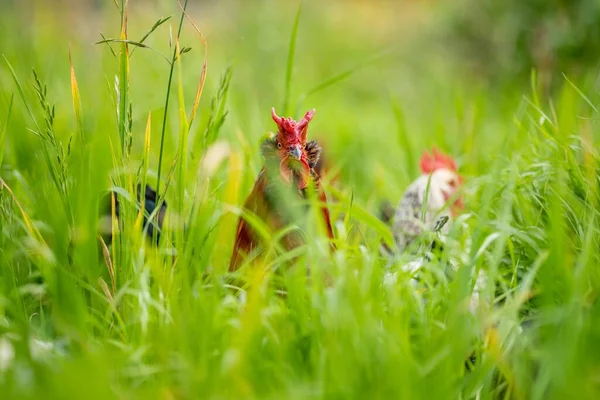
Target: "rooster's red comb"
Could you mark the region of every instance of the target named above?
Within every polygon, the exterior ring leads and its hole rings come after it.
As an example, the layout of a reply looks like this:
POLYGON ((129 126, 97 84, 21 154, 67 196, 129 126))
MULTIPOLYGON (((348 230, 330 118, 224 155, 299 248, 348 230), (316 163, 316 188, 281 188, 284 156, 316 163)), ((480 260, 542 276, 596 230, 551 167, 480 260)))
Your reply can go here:
POLYGON ((276 114, 274 107, 272 109, 272 117, 275 122, 278 126, 280 132, 290 134, 297 136, 306 136, 306 128, 313 117, 315 112, 314 109, 306 112, 304 116, 301 120, 297 122, 293 119, 289 117, 281 117, 276 114))
POLYGON ((450 156, 438 151, 434 146, 433 150, 433 154, 427 153, 429 152, 424 152, 421 158, 420 163, 420 167, 423 174, 428 174, 438 169, 446 168, 452 171, 457 171, 456 161, 450 156))

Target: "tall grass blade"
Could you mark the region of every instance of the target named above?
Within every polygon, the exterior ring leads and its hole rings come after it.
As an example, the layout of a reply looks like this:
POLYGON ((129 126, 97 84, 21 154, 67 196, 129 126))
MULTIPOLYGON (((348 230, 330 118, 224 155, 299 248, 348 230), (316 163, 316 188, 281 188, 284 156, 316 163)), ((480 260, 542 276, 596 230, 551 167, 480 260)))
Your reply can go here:
POLYGON ((31 219, 23 208, 12 190, 0 176, 0 182, 1 186, 5 188, 8 192, 17 206, 21 214, 29 235, 37 241, 45 246, 47 246, 42 235, 33 223, 31 219))
POLYGON ((211 106, 210 115, 202 136, 202 141, 201 150, 203 151, 208 149, 217 139, 221 128, 228 114, 225 109, 232 75, 231 67, 228 67, 221 79, 217 93, 217 95, 212 99, 211 106))
MULTIPOLYGON (((161 132, 159 155, 157 178, 157 193, 160 197, 160 190, 162 167, 163 162, 164 144, 168 114, 168 110, 174 66, 175 61, 178 56, 178 49, 174 47, 171 63, 166 91, 164 110, 161 132)), ((187 8, 188 0, 186 0, 182 8, 182 12, 180 17, 177 35, 178 39, 180 37, 186 10, 187 8)))
POLYGON ((358 64, 332 76, 326 79, 301 95, 296 109, 296 113, 301 109, 305 100, 312 95, 328 88, 346 79, 356 72, 380 60, 390 54, 391 50, 387 49, 366 59, 358 64))
POLYGON ((583 93, 579 87, 578 87, 570 80, 568 78, 564 73, 563 76, 566 81, 576 92, 587 104, 591 107, 595 114, 598 114, 598 109, 590 99, 583 93))
POLYGON ((289 101, 290 91, 293 75, 296 46, 299 23, 302 9, 303 2, 304 1, 300 0, 298 6, 294 21, 292 28, 289 44, 287 62, 285 80, 283 101, 282 108, 282 115, 287 115, 289 101))
POLYGON ((4 54, 3 56, 4 60, 9 69, 10 72, 19 94, 23 102, 30 117, 34 123, 36 127, 38 137, 41 130, 39 126, 32 110, 26 97, 22 86, 20 82, 14 69, 4 54))
POLYGON ((85 145, 83 122, 80 94, 76 76, 73 64, 71 55, 71 51, 69 51, 70 76, 71 88, 71 94, 73 105, 74 110, 76 118, 77 127, 80 137, 81 145, 83 149, 85 145))
MULTIPOLYGON (((143 47, 144 42, 148 39, 151 34, 159 27, 166 22, 172 17, 170 16, 162 18, 162 17, 158 19, 148 32, 138 41, 136 42, 142 45, 138 47, 143 47)), ((131 51, 131 56, 135 52, 136 48, 131 51)))
MULTIPOLYGON (((152 129, 151 124, 152 124, 151 111, 148 114, 144 136, 144 145, 142 162, 140 174, 141 185, 141 189, 144 194, 146 189, 147 183, 147 177, 149 162, 151 147, 151 133, 152 129)), ((146 212, 145 207, 145 201, 142 200, 140 209, 137 217, 135 226, 137 230, 141 230, 143 222, 143 218, 146 212)), ((148 219, 148 224, 153 224, 153 220, 148 219)), ((154 241, 157 238, 153 238, 154 241)), ((153 232, 157 231, 155 229, 153 232)))
POLYGON ((110 44, 112 41, 111 39, 107 39, 101 32, 100 35, 102 37, 102 41, 99 42, 104 43, 105 43, 109 49, 112 55, 117 59, 118 57, 116 53, 110 44))
POLYGON ((8 131, 10 121, 12 113, 14 95, 12 92, 11 94, 6 115, 6 120, 4 126, 0 132, 0 168, 2 165, 4 155, 5 143, 6 135, 8 131))
POLYGON ((119 57, 119 78, 118 115, 118 125, 121 148, 121 155, 125 161, 128 157, 129 135, 128 110, 129 71, 129 54, 127 34, 127 1, 122 2, 122 18, 120 38, 121 42, 119 48, 120 48, 119 57))
MULTIPOLYGON (((183 81, 181 67, 181 58, 179 55, 175 60, 177 64, 179 78, 178 83, 179 117, 180 121, 179 144, 177 168, 177 183, 178 191, 177 214, 183 216, 184 214, 184 203, 185 197, 187 162, 189 149, 188 146, 189 129, 190 125, 187 119, 185 107, 185 103, 183 91, 183 81)), ((182 230, 178 230, 178 244, 183 245, 182 230)), ((179 37, 177 37, 175 42, 176 46, 177 54, 179 54, 180 45, 179 42, 179 37)))
POLYGON ((406 163, 409 167, 410 176, 415 176, 417 171, 417 159, 411 150, 415 148, 414 147, 411 142, 406 125, 405 116, 403 111, 398 102, 390 97, 390 101, 396 122, 397 137, 399 145, 403 150, 404 155, 406 158, 406 163))
POLYGON ((198 85, 197 87, 196 94, 190 115, 188 122, 190 128, 195 118, 198 109, 204 86, 207 73, 207 65, 208 47, 207 42, 204 36, 192 18, 187 14, 185 10, 185 6, 178 2, 182 12, 188 20, 196 32, 200 37, 204 50, 204 54, 202 68, 198 85))

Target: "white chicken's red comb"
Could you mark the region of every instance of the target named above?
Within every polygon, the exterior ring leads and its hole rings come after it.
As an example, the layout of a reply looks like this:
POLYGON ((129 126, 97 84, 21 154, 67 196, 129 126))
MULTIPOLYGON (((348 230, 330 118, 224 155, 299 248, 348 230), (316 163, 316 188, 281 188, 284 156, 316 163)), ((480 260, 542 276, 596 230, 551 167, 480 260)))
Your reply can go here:
POLYGON ((439 151, 434 146, 433 150, 433 154, 431 154, 426 151, 423 154, 420 161, 420 168, 423 174, 428 174, 439 169, 445 168, 453 171, 457 171, 456 161, 450 156, 443 153, 439 151))

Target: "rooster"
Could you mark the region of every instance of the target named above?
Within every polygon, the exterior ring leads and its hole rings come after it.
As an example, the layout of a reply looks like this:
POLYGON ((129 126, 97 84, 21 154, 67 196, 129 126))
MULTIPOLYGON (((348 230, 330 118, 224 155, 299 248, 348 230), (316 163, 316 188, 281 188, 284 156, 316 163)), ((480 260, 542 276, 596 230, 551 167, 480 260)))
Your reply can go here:
MULTIPOLYGON (((139 183, 136 190, 137 196, 137 200, 135 204, 135 213, 140 212, 143 192, 144 209, 143 224, 143 229, 148 239, 153 240, 158 244, 163 226, 163 224, 167 210, 167 204, 164 200, 160 203, 160 207, 157 211, 158 200, 156 191, 150 185, 146 185, 143 191, 142 187, 139 183)), ((112 202, 114 201, 115 208, 114 213, 117 219, 120 217, 120 211, 122 199, 115 191, 110 191, 110 196, 102 208, 102 215, 100 221, 100 232, 103 237, 105 242, 112 242, 112 202)))
MULTIPOLYGON (((395 209, 389 204, 383 204, 381 211, 381 219, 391 224, 395 246, 398 253, 422 253, 419 246, 425 234, 434 232, 436 238, 432 241, 427 243, 426 253, 440 249, 450 228, 453 221, 463 209, 464 205, 460 193, 463 183, 463 179, 458 172, 456 163, 450 156, 446 155, 434 148, 431 154, 427 152, 423 153, 420 162, 421 175, 409 185, 398 205, 395 209)), ((414 277, 418 277, 417 271, 421 269, 425 262, 429 261, 429 254, 418 256, 401 267, 405 271, 411 273, 414 277)), ((485 275, 480 271, 475 284, 474 291, 469 304, 472 313, 479 306, 479 294, 486 281, 485 275)), ((393 283, 397 278, 396 273, 387 273, 385 277, 386 283, 393 283)), ((386 245, 382 244, 381 251, 384 255, 393 256, 394 252, 386 245)))
MULTIPOLYGON (((279 231, 291 222, 291 204, 288 199, 305 199, 308 187, 312 184, 321 203, 321 212, 328 237, 333 240, 333 232, 326 203, 326 196, 321 186, 320 178, 315 169, 320 159, 321 149, 315 140, 306 142, 308 125, 314 115, 314 110, 306 112, 303 118, 297 122, 292 119, 278 116, 272 107, 272 117, 278 128, 277 134, 267 139, 262 143, 261 148, 265 163, 256 180, 253 188, 245 202, 244 207, 266 223, 273 232, 279 231), (285 198, 286 194, 292 197, 285 198)), ((261 239, 245 218, 239 218, 236 236, 229 268, 230 271, 235 271, 241 266, 245 258, 250 255, 258 255, 262 250, 261 239)), ((301 245, 303 241, 299 234, 292 232, 284 236, 281 243, 285 249, 289 250, 301 245)))
MULTIPOLYGON (((458 195, 464 179, 458 174, 456 164, 453 159, 434 148, 432 154, 425 152, 420 161, 421 176, 410 184, 391 218, 394 241, 399 252, 403 251, 413 243, 423 232, 435 230, 436 226, 442 234, 447 234, 452 218, 458 214, 463 208, 463 200, 458 195)), ((383 212, 390 216, 389 208, 383 212)))

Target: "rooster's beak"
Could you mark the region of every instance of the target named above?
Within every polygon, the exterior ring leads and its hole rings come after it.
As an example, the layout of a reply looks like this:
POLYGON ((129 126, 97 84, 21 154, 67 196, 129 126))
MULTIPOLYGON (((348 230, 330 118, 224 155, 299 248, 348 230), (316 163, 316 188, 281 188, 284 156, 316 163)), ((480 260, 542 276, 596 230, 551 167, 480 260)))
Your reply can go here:
POLYGON ((296 159, 300 160, 302 155, 302 149, 300 145, 293 145, 295 146, 290 146, 289 151, 289 155, 296 159))

